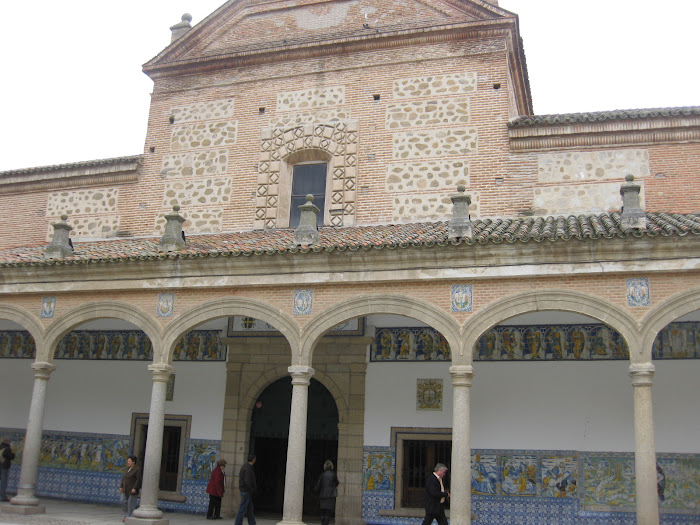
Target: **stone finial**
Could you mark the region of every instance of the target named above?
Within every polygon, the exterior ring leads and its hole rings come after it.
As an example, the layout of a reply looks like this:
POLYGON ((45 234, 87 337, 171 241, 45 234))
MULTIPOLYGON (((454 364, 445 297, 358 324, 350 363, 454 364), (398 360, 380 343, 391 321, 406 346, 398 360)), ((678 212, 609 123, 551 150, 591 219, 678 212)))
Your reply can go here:
POLYGON ((67 215, 63 214, 61 217, 61 221, 53 224, 54 234, 52 239, 45 251, 45 257, 48 259, 61 259, 72 254, 73 252, 73 246, 70 237, 70 232, 74 228, 67 224, 67 215))
POLYGON ((192 27, 190 23, 192 20, 192 16, 188 13, 184 13, 181 18, 181 22, 178 23, 170 27, 172 33, 171 38, 171 43, 179 39, 187 33, 192 27))
POLYGON ((626 183, 621 186, 620 193, 622 197, 621 225, 624 230, 635 228, 642 229, 646 229, 646 214, 640 205, 640 195, 641 185, 634 183, 634 176, 629 174, 625 177, 626 183))
POLYGON ((182 226, 186 219, 179 214, 180 207, 176 205, 173 208, 173 213, 165 215, 166 223, 165 230, 161 238, 159 245, 160 250, 164 252, 178 251, 182 249, 186 246, 185 237, 182 226))
POLYGON ((300 206, 301 214, 299 224, 294 233, 294 244, 298 246, 301 245, 309 246, 318 244, 320 241, 317 225, 317 216, 320 211, 318 207, 313 204, 314 196, 310 194, 306 196, 306 203, 300 206))
POLYGON ((469 214, 469 206, 471 203, 471 197, 465 194, 466 187, 460 184, 457 188, 458 194, 452 196, 451 198, 453 205, 453 216, 448 225, 448 239, 467 238, 471 238, 473 233, 471 220, 469 214))

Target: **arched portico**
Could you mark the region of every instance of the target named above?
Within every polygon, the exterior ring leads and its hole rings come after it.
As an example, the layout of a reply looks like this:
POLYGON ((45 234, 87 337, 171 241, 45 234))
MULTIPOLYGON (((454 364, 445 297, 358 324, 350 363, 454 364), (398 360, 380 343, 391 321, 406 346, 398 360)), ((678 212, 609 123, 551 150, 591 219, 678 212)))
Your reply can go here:
POLYGON ((655 306, 641 321, 641 332, 642 350, 644 357, 643 363, 652 361, 652 349, 654 341, 660 331, 670 323, 683 316, 698 310, 700 310, 700 290, 696 289, 682 292, 669 298, 655 306))
POLYGON ((5 304, 0 304, 0 319, 4 319, 18 324, 28 331, 34 340, 37 350, 37 354, 44 345, 44 329, 39 319, 28 311, 21 307, 5 304))
POLYGON ((163 331, 164 348, 168 350, 162 357, 164 363, 172 364, 174 345, 180 337, 198 325, 211 319, 238 315, 253 317, 261 320, 275 327, 287 340, 291 348, 292 363, 300 353, 299 332, 299 326, 291 317, 275 307, 261 301, 244 298, 226 298, 204 303, 193 308, 173 320, 163 331))

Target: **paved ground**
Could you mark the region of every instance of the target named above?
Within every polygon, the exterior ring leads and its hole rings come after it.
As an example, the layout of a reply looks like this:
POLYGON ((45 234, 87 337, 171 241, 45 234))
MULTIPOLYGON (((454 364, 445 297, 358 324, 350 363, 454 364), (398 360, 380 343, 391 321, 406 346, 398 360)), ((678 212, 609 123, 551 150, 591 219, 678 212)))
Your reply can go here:
MULTIPOLYGON (((92 504, 83 504, 56 500, 42 499, 41 504, 46 506, 46 514, 26 516, 2 512, 0 506, 0 524, 9 525, 121 525, 123 516, 118 506, 108 506, 92 504)), ((204 515, 166 512, 163 516, 173 525, 187 525, 195 523, 233 524, 233 518, 226 518, 216 521, 207 521, 204 515)), ((258 525, 274 525, 281 520, 281 516, 267 516, 256 519, 258 525)), ((314 523, 311 519, 305 523, 314 523)), ((243 524, 248 524, 246 519, 243 524)))

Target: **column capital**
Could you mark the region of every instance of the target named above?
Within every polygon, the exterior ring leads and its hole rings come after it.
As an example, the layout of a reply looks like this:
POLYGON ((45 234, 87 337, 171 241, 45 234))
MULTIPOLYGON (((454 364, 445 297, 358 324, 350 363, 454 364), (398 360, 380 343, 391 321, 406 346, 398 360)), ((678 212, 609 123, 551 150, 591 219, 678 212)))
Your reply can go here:
POLYGON ((449 371, 452 377, 452 382, 454 387, 471 387, 474 374, 473 366, 469 365, 454 365, 449 368, 449 371))
POLYGON ((651 363, 632 363, 629 367, 629 374, 632 379, 633 386, 651 386, 655 370, 655 366, 651 363))
POLYGON ((170 365, 166 364, 158 363, 154 363, 148 366, 148 370, 151 371, 154 382, 167 382, 172 374, 174 373, 174 367, 170 365))
POLYGON ((288 371, 292 378, 292 385, 308 385, 310 382, 310 380, 314 373, 314 369, 312 367, 296 365, 288 367, 288 371))
POLYGON ((34 371, 34 378, 48 380, 51 374, 56 368, 56 366, 50 363, 46 362, 34 362, 31 366, 34 371))

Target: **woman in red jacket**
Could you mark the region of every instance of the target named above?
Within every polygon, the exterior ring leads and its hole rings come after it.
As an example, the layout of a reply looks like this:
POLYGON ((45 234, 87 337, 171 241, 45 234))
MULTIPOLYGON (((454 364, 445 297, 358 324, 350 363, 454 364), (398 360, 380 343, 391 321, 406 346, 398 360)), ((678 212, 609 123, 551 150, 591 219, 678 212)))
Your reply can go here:
POLYGON ((209 519, 222 519, 220 515, 222 499, 224 493, 225 479, 224 467, 226 466, 227 462, 223 459, 219 459, 216 464, 216 468, 212 472, 206 491, 209 495, 210 500, 206 518, 209 519))

